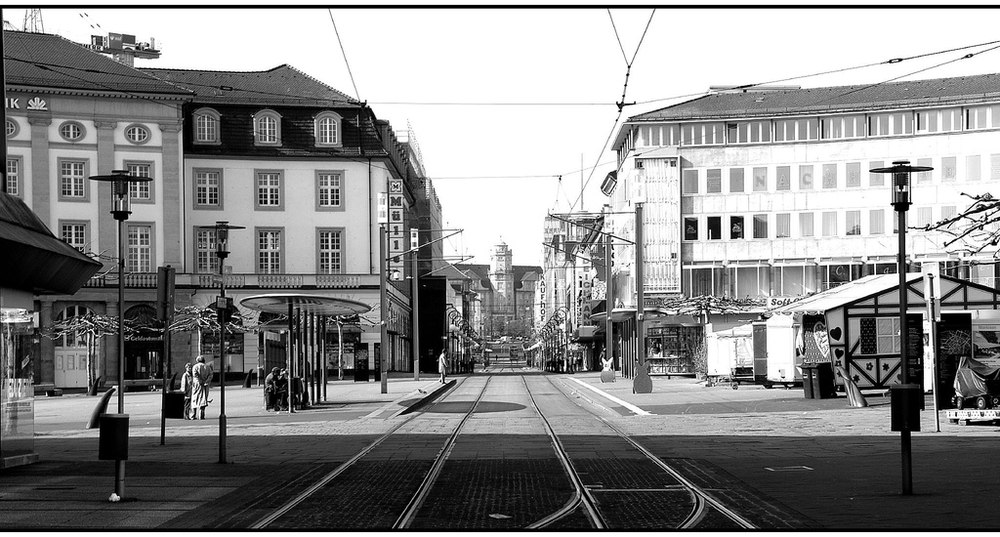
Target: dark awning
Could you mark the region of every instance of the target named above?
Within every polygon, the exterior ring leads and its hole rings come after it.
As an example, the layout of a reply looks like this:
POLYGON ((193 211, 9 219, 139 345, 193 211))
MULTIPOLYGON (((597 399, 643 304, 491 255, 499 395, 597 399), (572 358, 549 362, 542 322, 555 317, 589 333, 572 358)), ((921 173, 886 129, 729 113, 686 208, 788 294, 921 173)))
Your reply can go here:
POLYGON ((0 252, 4 252, 0 274, 0 287, 30 291, 36 294, 74 294, 103 266, 54 236, 48 228, 20 198, 0 192, 0 252))

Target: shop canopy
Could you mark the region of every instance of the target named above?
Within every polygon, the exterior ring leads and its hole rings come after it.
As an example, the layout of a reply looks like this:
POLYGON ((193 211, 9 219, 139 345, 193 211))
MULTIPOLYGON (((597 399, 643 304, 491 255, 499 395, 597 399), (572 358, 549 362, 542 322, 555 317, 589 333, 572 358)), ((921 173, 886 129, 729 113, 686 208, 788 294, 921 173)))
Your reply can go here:
MULTIPOLYGON (((899 278, 898 274, 879 274, 864 277, 827 290, 775 309, 772 313, 791 313, 822 314, 828 311, 898 286, 899 278)), ((907 281, 909 285, 923 278, 922 273, 907 273, 907 281)), ((923 301, 922 297, 918 300, 923 301)))
POLYGON ((74 294, 103 266, 67 243, 56 238, 37 215, 19 198, 5 193, 0 193, 0 250, 6 259, 15 261, 5 263, 0 275, 0 287, 33 292, 37 294, 74 294))

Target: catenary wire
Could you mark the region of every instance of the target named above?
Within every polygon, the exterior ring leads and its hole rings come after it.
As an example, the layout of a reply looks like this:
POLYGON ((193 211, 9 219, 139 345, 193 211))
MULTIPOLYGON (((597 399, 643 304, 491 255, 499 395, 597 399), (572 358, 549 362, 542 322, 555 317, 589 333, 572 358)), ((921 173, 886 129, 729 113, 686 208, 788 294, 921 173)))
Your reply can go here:
POLYGON ((355 92, 355 95, 359 102, 361 101, 359 93, 347 58, 346 53, 333 16, 332 9, 328 7, 328 12, 340 49, 341 50, 350 79, 355 92))

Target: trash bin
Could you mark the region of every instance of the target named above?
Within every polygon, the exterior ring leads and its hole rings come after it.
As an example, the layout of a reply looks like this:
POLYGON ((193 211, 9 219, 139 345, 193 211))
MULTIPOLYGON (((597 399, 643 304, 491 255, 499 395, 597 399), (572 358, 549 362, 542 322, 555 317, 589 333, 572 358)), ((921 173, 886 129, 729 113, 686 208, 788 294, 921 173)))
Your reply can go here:
POLYGON ((811 399, 818 398, 818 393, 817 395, 815 383, 816 371, 815 364, 809 363, 802 363, 802 378, 804 393, 804 397, 807 399, 811 399))
POLYGON ((822 399, 823 398, 833 398, 837 396, 833 371, 832 364, 828 362, 814 364, 814 370, 813 375, 814 381, 813 392, 814 398, 822 399))
POLYGON ((129 415, 125 414, 101 414, 99 420, 100 425, 99 448, 99 460, 128 460, 128 427, 129 415))
POLYGON ((185 394, 182 392, 168 392, 164 394, 164 417, 167 419, 184 419, 184 406, 185 394))
POLYGON ((923 396, 920 384, 900 384, 892 386, 890 390, 891 420, 891 431, 920 431, 920 413, 923 396))

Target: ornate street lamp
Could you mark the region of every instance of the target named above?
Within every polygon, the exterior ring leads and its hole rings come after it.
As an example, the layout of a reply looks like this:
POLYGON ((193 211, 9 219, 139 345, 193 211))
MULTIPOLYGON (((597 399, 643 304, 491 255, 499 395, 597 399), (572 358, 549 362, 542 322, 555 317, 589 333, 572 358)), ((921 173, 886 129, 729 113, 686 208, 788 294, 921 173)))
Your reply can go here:
POLYGON ((226 324, 230 320, 233 309, 232 299, 226 297, 225 290, 224 260, 229 256, 228 246, 229 230, 244 229, 246 227, 229 225, 227 221, 217 221, 215 225, 205 226, 198 226, 198 230, 215 230, 216 255, 218 259, 220 283, 220 295, 216 300, 217 319, 219 323, 219 352, 220 374, 220 406, 219 429, 219 463, 226 463, 226 432, 227 420, 225 412, 225 382, 226 366, 225 362, 226 324))
POLYGON ((118 397, 117 417, 111 418, 123 430, 125 446, 120 446, 116 456, 115 493, 120 499, 124 497, 124 461, 127 457, 128 417, 124 412, 124 375, 125 367, 124 338, 124 296, 125 252, 125 222, 130 214, 130 184, 150 182, 152 178, 133 176, 126 170, 113 170, 110 175, 91 176, 89 180, 112 183, 112 208, 110 212, 118 223, 118 383, 117 387, 118 397))
MULTIPOLYGON (((892 430, 901 432, 902 484, 902 494, 907 495, 912 494, 912 480, 911 431, 920 431, 918 398, 922 396, 918 384, 911 384, 911 367, 908 344, 908 325, 907 320, 908 298, 905 252, 906 213, 912 203, 912 197, 910 187, 910 174, 914 172, 926 172, 934 169, 926 166, 910 166, 908 160, 893 161, 893 167, 870 169, 871 173, 886 173, 892 175, 892 205, 897 213, 898 221, 898 260, 900 323, 900 384, 894 387, 891 400, 892 430)), ((918 375, 917 364, 912 364, 913 374, 918 375)))

